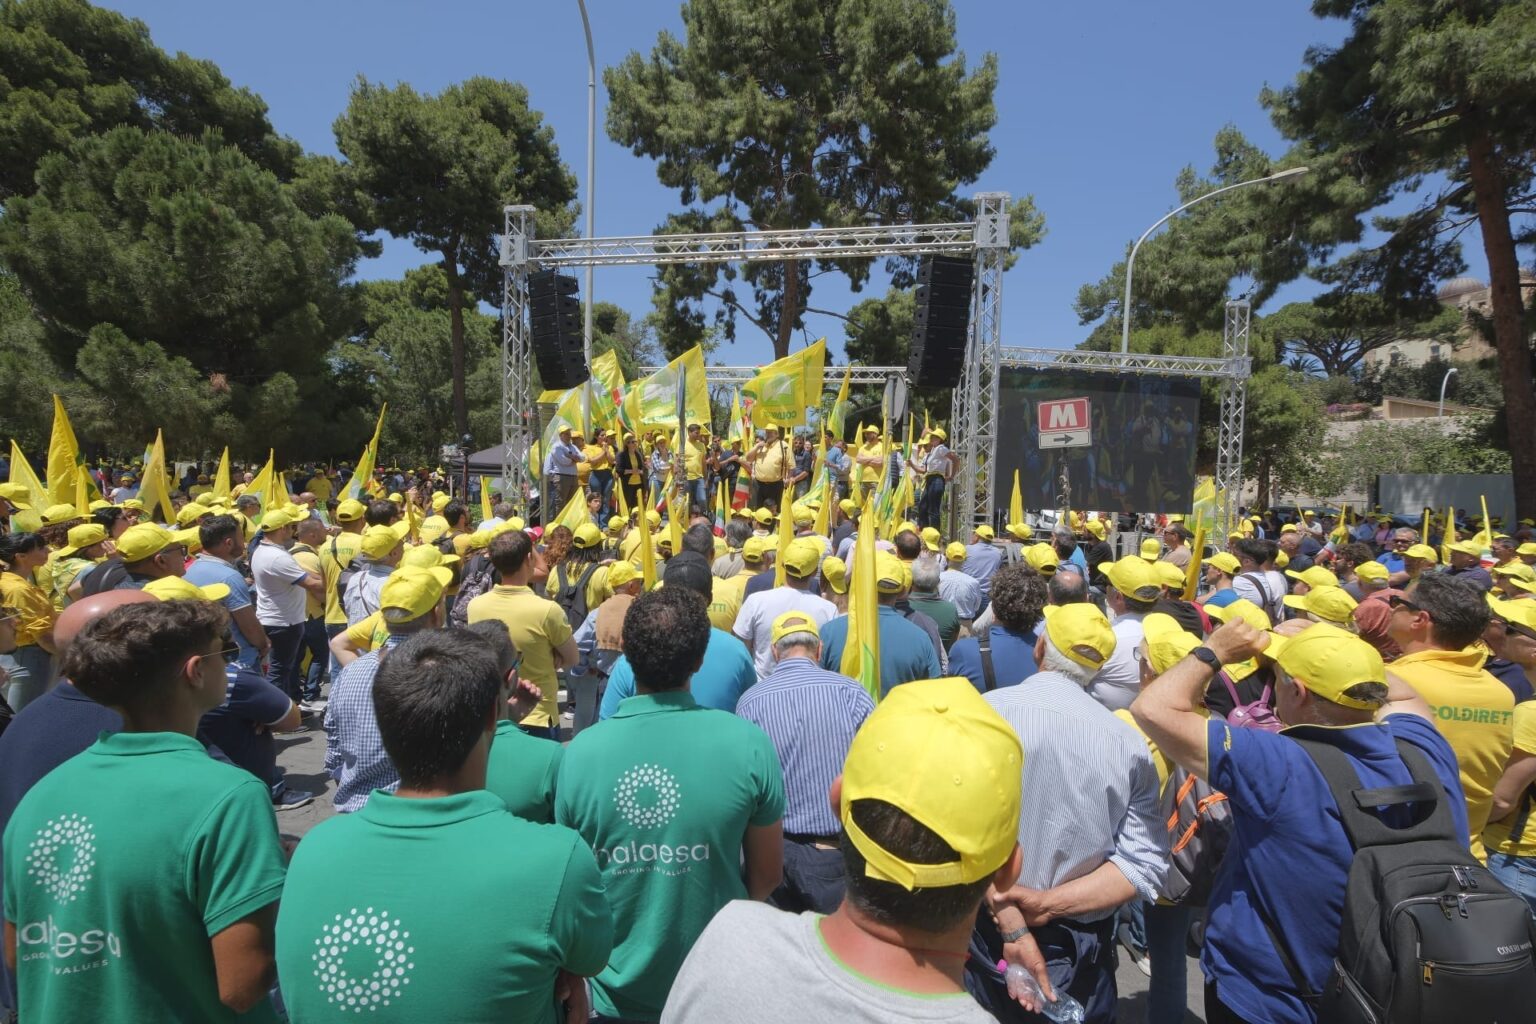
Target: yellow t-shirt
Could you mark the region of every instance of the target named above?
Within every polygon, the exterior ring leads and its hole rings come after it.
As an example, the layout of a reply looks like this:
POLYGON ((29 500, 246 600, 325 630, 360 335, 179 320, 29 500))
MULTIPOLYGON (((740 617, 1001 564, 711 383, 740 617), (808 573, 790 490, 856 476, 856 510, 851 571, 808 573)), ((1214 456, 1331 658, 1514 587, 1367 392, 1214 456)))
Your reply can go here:
POLYGON ((37 644, 37 638, 51 631, 58 614, 45 590, 17 573, 6 571, 0 573, 0 605, 17 611, 19 615, 16 625, 16 642, 20 646, 37 644))
POLYGON ((707 447, 704 443, 687 441, 684 454, 687 480, 698 480, 703 476, 704 468, 704 460, 707 453, 707 447))
POLYGON ((358 534, 344 532, 323 542, 319 552, 322 578, 325 584, 326 592, 324 616, 327 625, 346 625, 347 618, 338 589, 338 580, 343 567, 349 566, 359 550, 360 538, 358 534))
MULTIPOLYGON (((1512 827, 1520 812, 1518 799, 1515 808, 1503 819, 1489 822, 1483 834, 1483 845, 1489 850, 1521 858, 1536 858, 1536 817, 1528 818, 1519 842, 1511 842, 1512 827)), ((1513 713, 1513 750, 1531 756, 1536 756, 1536 701, 1526 701, 1515 705, 1513 713)))
MULTIPOLYGON (((320 575, 324 580, 324 574, 319 554, 310 546, 295 543, 289 550, 295 562, 306 571, 320 575)), ((315 618, 325 614, 325 602, 306 590, 306 618, 315 618)))
POLYGON ((869 471, 877 471, 885 466, 886 451, 885 446, 882 442, 877 442, 862 444, 858 448, 855 461, 869 471), (875 460, 874 464, 870 464, 871 459, 875 460))
POLYGON ((471 600, 467 611, 469 624, 494 619, 507 623, 511 638, 522 659, 518 673, 540 687, 543 695, 540 705, 519 724, 537 727, 555 724, 558 720, 557 694, 558 680, 553 651, 572 637, 572 632, 563 610, 554 602, 538 596, 527 586, 496 585, 489 591, 471 600))
POLYGON ((613 459, 609 449, 605 446, 598 444, 587 444, 583 449, 584 456, 591 470, 604 470, 612 468, 613 459))
POLYGON ((731 632, 744 600, 744 592, 747 580, 756 574, 746 570, 729 579, 713 577, 711 601, 708 606, 708 615, 712 626, 726 632, 731 632))
POLYGON ((1506 686, 1482 668, 1486 655, 1478 649, 1455 651, 1431 650, 1407 654, 1392 662, 1388 670, 1408 682, 1430 705, 1434 723, 1456 754, 1468 811, 1471 852, 1483 861, 1487 857, 1481 838, 1491 810, 1493 790, 1503 772, 1513 747, 1514 694, 1506 686))
POLYGON ((350 643, 362 652, 370 651, 382 645, 388 636, 389 632, 381 611, 376 611, 346 629, 345 633, 350 643))
POLYGON ((761 482, 772 483, 782 481, 784 474, 784 469, 788 444, 781 440, 767 443, 753 465, 753 479, 761 482))
POLYGON ((333 487, 328 477, 318 475, 308 480, 304 489, 315 495, 319 507, 323 508, 326 502, 332 497, 333 487))

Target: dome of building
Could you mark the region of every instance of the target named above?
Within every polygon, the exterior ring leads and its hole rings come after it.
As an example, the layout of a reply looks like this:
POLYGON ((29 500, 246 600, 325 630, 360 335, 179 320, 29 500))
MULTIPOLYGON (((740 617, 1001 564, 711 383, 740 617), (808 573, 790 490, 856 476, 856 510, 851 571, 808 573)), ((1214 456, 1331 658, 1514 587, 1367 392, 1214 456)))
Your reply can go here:
POLYGON ((1447 302, 1452 301, 1469 294, 1486 290, 1488 286, 1484 282, 1472 277, 1458 277, 1447 282, 1440 287, 1437 292, 1438 301, 1447 302))

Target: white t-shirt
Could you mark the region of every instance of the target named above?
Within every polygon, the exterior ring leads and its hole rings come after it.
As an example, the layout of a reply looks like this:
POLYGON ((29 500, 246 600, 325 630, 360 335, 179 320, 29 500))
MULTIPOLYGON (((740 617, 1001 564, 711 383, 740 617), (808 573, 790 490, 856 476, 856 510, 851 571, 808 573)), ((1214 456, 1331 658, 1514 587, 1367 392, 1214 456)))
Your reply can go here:
POLYGON ((1280 621, 1280 614, 1283 609, 1283 598, 1288 592, 1288 585, 1285 577, 1279 571, 1272 570, 1259 573, 1241 573, 1235 577, 1232 588, 1240 598, 1245 598, 1266 611, 1274 624, 1280 621), (1269 599, 1267 603, 1264 594, 1256 584, 1255 577, 1261 578, 1269 599))
POLYGON ((285 549, 275 544, 264 541, 257 545, 250 558, 253 581, 256 591, 256 613, 259 624, 276 627, 303 624, 306 620, 306 591, 297 583, 308 574, 285 549))
POLYGON ((733 634, 752 645, 755 670, 761 680, 773 672, 774 665, 771 640, 772 624, 779 615, 792 610, 803 611, 816 622, 818 628, 840 614, 833 604, 815 594, 785 586, 755 593, 747 597, 737 615, 733 629, 733 634))
POLYGON ((1089 695, 1111 711, 1129 708, 1140 691, 1140 665, 1136 657, 1137 649, 1145 633, 1141 614, 1128 614, 1117 617, 1111 626, 1116 638, 1116 648, 1094 678, 1088 689, 1089 695))

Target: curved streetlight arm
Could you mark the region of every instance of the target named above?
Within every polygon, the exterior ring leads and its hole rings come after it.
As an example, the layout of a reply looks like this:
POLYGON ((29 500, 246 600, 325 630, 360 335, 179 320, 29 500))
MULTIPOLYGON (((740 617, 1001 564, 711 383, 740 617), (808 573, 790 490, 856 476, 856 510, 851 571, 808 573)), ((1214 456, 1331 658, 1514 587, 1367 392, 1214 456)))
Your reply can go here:
POLYGON ((1440 390, 1439 403, 1437 413, 1437 418, 1443 417, 1446 391, 1451 376, 1458 373, 1457 367, 1451 367, 1446 372, 1442 380, 1442 384, 1440 390))
POLYGON ((1122 308, 1122 353, 1128 353, 1133 269, 1135 257, 1142 243, 1160 227, 1176 215, 1203 201, 1233 190, 1252 185, 1270 183, 1304 174, 1309 171, 1309 167, 1295 167, 1261 178, 1236 183, 1208 192, 1169 212, 1148 228, 1135 242, 1127 261, 1125 291, 1122 308))

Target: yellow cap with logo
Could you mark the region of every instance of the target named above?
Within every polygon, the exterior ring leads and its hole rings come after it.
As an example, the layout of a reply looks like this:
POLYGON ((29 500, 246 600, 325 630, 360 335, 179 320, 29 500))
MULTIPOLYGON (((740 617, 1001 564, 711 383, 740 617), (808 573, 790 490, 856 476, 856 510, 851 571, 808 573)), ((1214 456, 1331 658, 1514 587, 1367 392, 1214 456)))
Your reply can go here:
POLYGON ((942 538, 940 532, 937 528, 929 526, 922 529, 920 533, 920 538, 926 550, 933 552, 939 552, 942 548, 942 538))
POLYGON ((1334 573, 1321 566, 1313 565, 1299 572, 1295 570, 1286 570, 1285 575, 1290 578, 1305 583, 1311 588, 1330 587, 1336 587, 1340 585, 1338 578, 1334 573))
POLYGON ((367 511, 367 507, 363 502, 348 497, 339 503, 334 514, 336 521, 342 523, 352 522, 363 518, 367 511))
POLYGON ((1162 584, 1158 572, 1144 557, 1127 556, 1111 564, 1105 574, 1111 586, 1124 596, 1139 601, 1156 601, 1162 584))
POLYGON ((1240 562, 1235 556, 1228 552, 1222 551, 1204 560, 1205 564, 1214 566, 1224 574, 1233 575, 1240 569, 1240 562))
POLYGON ((1103 666, 1116 647, 1116 637, 1105 614, 1090 602, 1066 605, 1047 605, 1044 610, 1046 634, 1055 648, 1067 657, 1081 665, 1095 670, 1103 666))
POLYGON ((1155 562, 1160 559, 1162 548, 1161 542, 1154 538, 1148 538, 1142 541, 1139 550, 1139 557, 1146 562, 1155 562))
POLYGON ((1357 579, 1369 581, 1384 581, 1389 579, 1390 573, 1386 566, 1378 561, 1372 560, 1359 564, 1353 568, 1357 579))
POLYGON ((1525 630, 1536 634, 1536 600, 1526 599, 1501 599, 1490 593, 1485 597, 1494 615, 1509 624, 1521 627, 1525 630))
POLYGON ((1317 623, 1294 636, 1287 637, 1271 633, 1264 654, 1277 662, 1281 669, 1309 691, 1337 704, 1360 710, 1373 710, 1380 705, 1346 696, 1345 691, 1360 683, 1386 684, 1385 668, 1382 658, 1375 648, 1354 634, 1326 623, 1317 623))
POLYGON ((1438 563, 1438 555, 1435 548, 1427 544, 1419 543, 1411 546, 1403 553, 1405 557, 1425 560, 1432 564, 1438 563))
POLYGON ((66 558, 74 555, 80 550, 105 541, 108 535, 106 528, 97 523, 86 523, 70 528, 67 537, 67 545, 58 551, 58 558, 66 558))
POLYGON ((170 532, 158 526, 146 523, 133 526, 128 529, 117 538, 115 546, 123 562, 130 564, 146 560, 157 554, 173 541, 170 532))
POLYGON ((400 561, 401 567, 429 568, 437 566, 451 566, 461 560, 458 554, 445 554, 432 544, 422 544, 405 551, 400 561))
POLYGON ((402 543, 402 537, 392 527, 380 525, 367 527, 363 532, 359 544, 360 551, 369 558, 380 559, 387 557, 392 551, 402 543))
POLYGON ((1204 606, 1207 613, 1212 619, 1221 622, 1231 621, 1234 616, 1242 619, 1258 630, 1269 630, 1272 624, 1265 610, 1246 598, 1240 598, 1222 607, 1209 604, 1204 606))
POLYGON ((864 858, 866 877, 898 884, 908 891, 974 883, 991 875, 1007 862, 1017 842, 1022 754, 1018 736, 965 678, 913 681, 892 689, 856 734, 847 755, 842 779, 840 816, 845 833, 864 858), (914 864, 886 850, 860 828, 854 818, 853 805, 866 798, 889 803, 935 833, 958 854, 956 859, 942 864, 914 864))

